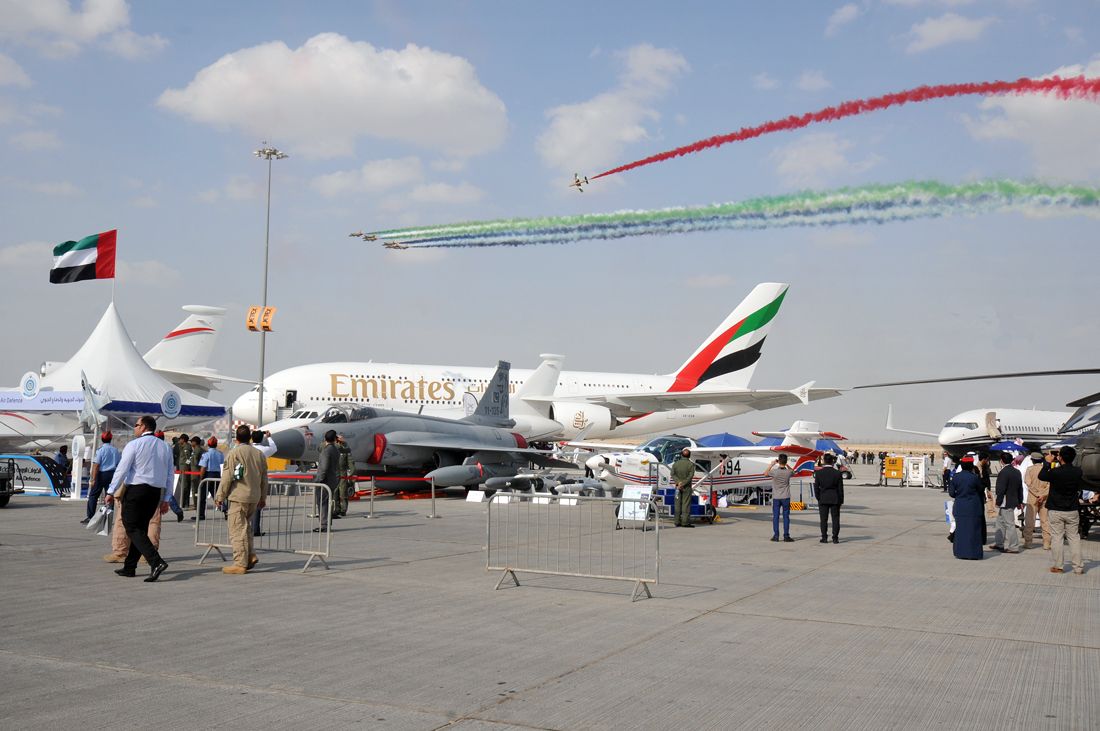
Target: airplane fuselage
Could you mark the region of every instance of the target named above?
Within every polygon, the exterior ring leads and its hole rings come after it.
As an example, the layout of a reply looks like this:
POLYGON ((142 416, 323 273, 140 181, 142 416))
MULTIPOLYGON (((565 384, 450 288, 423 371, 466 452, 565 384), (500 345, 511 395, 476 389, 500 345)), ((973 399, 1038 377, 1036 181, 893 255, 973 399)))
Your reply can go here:
MULTIPOLYGON (((493 372, 492 367, 454 367, 385 363, 334 362, 292 367, 265 378, 265 400, 262 423, 274 421, 281 407, 321 413, 332 403, 346 403, 457 418, 465 413, 463 398, 467 392, 479 400, 493 372)), ((673 386, 673 376, 599 372, 561 371, 554 394, 555 400, 552 417, 574 432, 593 424, 587 434, 589 438, 610 437, 630 437, 674 431, 692 425, 734 416, 749 411, 751 407, 741 404, 712 405, 651 413, 623 420, 616 419, 602 407, 569 400, 591 394, 666 392, 673 386)), ((251 421, 257 414, 257 393, 255 389, 240 397, 233 405, 234 417, 251 421)), ((533 371, 526 369, 512 369, 509 385, 513 399, 533 371)))
POLYGON ((1031 447, 1059 439, 1059 430, 1070 415, 1070 411, 1046 411, 1019 409, 989 408, 966 411, 950 418, 938 435, 938 442, 952 457, 957 457, 969 451, 987 448, 997 442, 1019 440, 1031 447), (990 426, 994 427, 999 436, 992 435, 990 426))

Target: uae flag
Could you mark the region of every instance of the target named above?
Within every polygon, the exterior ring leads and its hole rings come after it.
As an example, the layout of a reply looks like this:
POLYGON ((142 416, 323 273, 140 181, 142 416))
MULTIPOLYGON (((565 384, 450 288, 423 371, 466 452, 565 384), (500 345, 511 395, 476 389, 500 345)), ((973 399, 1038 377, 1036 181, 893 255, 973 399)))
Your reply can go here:
POLYGON ((67 241, 54 247, 53 252, 54 260, 50 275, 50 283, 67 283, 95 279, 110 279, 115 277, 115 257, 117 229, 86 237, 78 241, 67 241))

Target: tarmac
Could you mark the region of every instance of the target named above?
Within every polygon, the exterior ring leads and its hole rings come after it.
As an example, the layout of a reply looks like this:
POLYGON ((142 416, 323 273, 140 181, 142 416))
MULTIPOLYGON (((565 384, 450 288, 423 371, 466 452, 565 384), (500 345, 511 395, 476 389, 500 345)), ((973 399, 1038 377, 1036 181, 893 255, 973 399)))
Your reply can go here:
MULTIPOLYGON (((330 571, 317 566, 302 574, 300 556, 266 553, 249 576, 225 576, 217 559, 199 566, 192 522, 165 522, 161 550, 170 567, 157 584, 117 577, 102 559, 108 540, 82 529, 83 504, 19 495, 0 514, 0 582, 4 619, 0 633, 0 705, 4 727, 17 729, 382 728, 406 729, 753 728, 988 728, 1095 729, 1100 715, 1100 539, 1084 541, 1085 575, 1049 573, 1050 553, 1037 548, 1013 556, 986 551, 986 561, 956 561, 951 555, 939 489, 846 486, 840 545, 820 544, 816 511, 792 512, 793 543, 771 543, 770 509, 729 509, 716 525, 660 531, 661 573, 653 598, 630 602, 630 582, 520 574, 521 585, 493 590, 499 576, 485 571, 486 506, 454 499, 438 501, 439 520, 427 520, 429 501, 378 501, 376 520, 365 520, 366 502, 353 503, 350 517, 336 522, 330 571)), ((866 480, 873 468, 857 466, 855 484, 866 480)))

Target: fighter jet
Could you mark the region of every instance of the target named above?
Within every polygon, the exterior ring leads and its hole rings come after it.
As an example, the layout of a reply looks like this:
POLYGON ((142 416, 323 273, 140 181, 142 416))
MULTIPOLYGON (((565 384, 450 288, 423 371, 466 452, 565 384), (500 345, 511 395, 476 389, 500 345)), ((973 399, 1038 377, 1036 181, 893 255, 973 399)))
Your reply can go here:
POLYGON ((349 233, 349 237, 357 237, 361 238, 365 241, 374 241, 378 239, 376 235, 364 233, 363 231, 349 233))
POLYGON ((383 243, 384 247, 389 249, 400 250, 409 249, 408 245, 395 241, 388 241, 383 243))
POLYGON ((574 181, 568 187, 576 187, 579 192, 584 192, 583 187, 581 186, 589 184, 587 176, 580 177, 576 172, 574 175, 574 181))
POLYGON ((324 434, 331 430, 344 437, 361 474, 385 474, 395 476, 430 476, 439 487, 474 485, 494 476, 512 476, 532 463, 544 466, 571 466, 552 458, 551 453, 529 447, 523 436, 511 430, 516 424, 509 416, 509 363, 501 361, 486 392, 471 415, 457 420, 340 403, 331 405, 317 421, 277 431, 270 436, 277 448, 274 456, 291 460, 316 461, 324 444, 324 434))

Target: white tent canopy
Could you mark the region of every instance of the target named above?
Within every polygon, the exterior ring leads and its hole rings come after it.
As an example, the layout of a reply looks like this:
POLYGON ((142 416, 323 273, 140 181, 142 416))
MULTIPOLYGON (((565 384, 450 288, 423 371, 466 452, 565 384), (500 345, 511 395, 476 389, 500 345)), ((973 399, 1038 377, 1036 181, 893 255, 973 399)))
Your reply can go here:
POLYGON ((180 402, 180 417, 219 419, 227 410, 219 404, 179 388, 155 372, 136 349, 112 301, 93 331, 78 351, 63 365, 43 377, 41 387, 62 391, 80 391, 82 387, 82 372, 86 375, 89 386, 110 400, 101 410, 110 413, 163 415, 162 400, 170 391, 178 394, 180 402))

